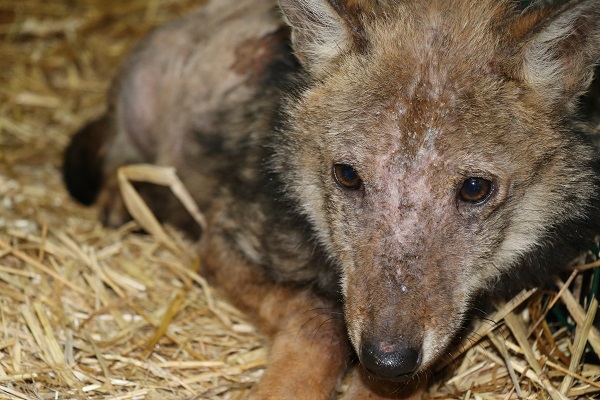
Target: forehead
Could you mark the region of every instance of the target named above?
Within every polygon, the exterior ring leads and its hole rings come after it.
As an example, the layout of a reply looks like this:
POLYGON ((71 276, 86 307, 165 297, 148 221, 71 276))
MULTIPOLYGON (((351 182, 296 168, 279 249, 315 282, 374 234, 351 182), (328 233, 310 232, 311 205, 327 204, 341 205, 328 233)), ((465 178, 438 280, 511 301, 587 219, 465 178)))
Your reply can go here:
MULTIPOLYGON (((331 120, 332 128, 344 145, 363 143, 368 146, 379 145, 390 150, 391 143, 406 156, 416 156, 420 151, 461 131, 461 136, 465 134, 463 126, 473 126, 473 122, 493 124, 503 116, 490 114, 490 104, 498 105, 507 98, 514 87, 504 85, 492 67, 499 51, 497 33, 491 26, 469 20, 470 16, 444 15, 439 10, 429 11, 416 18, 398 17, 370 27, 371 46, 365 54, 357 54, 347 58, 326 82, 320 101, 326 98, 327 107, 336 111, 338 117, 331 120), (357 131, 371 131, 363 137, 356 135, 357 131)), ((507 118, 511 111, 506 109, 507 118)))
MULTIPOLYGON (((502 117, 495 113, 491 115, 488 105, 499 101, 485 98, 490 94, 476 94, 478 88, 471 81, 467 87, 447 76, 417 74, 405 76, 404 71, 396 70, 386 72, 387 79, 381 77, 380 71, 372 75, 366 70, 363 76, 354 75, 354 79, 344 84, 324 89, 325 93, 321 98, 327 97, 325 108, 333 114, 326 118, 328 137, 342 148, 363 147, 374 150, 379 154, 383 151, 402 158, 413 158, 424 152, 435 149, 442 151, 448 142, 478 135, 480 125, 492 126, 500 123, 502 117)), ((492 139, 488 131, 486 140, 492 139)), ((482 92, 486 90, 481 84, 482 92)))

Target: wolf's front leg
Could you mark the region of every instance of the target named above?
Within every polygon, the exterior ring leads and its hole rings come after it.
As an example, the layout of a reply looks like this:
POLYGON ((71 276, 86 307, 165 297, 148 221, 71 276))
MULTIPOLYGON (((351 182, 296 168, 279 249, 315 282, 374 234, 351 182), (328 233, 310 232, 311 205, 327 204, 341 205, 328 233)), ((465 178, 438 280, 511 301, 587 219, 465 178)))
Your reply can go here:
MULTIPOLYGON (((327 304, 300 292, 280 299, 271 298, 272 304, 265 307, 278 306, 283 307, 288 314, 285 321, 278 325, 276 333, 271 335, 269 363, 261 380, 251 392, 249 399, 317 399, 322 400, 330 398, 347 366, 349 350, 344 327, 341 320, 332 317, 327 310, 319 310, 327 304)), ((275 311, 276 316, 282 311, 275 311)))
POLYGON ((278 284, 269 279, 259 267, 250 264, 235 253, 222 237, 211 230, 210 225, 202 253, 202 272, 213 285, 222 290, 235 305, 254 319, 258 328, 271 340, 267 367, 262 378, 251 392, 249 398, 253 400, 262 399, 288 399, 325 400, 331 397, 349 362, 350 347, 339 305, 305 288, 294 288, 278 284))

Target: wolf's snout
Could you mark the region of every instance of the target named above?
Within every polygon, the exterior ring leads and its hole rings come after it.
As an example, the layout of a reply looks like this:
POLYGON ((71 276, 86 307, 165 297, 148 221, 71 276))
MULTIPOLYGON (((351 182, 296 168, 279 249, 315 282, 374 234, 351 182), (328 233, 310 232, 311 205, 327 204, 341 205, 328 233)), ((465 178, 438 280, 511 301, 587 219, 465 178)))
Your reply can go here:
POLYGON ((421 362, 421 354, 419 349, 400 347, 400 345, 388 344, 381 342, 364 342, 361 347, 361 363, 370 373, 383 380, 396 381, 403 381, 410 377, 411 374, 416 371, 421 362))

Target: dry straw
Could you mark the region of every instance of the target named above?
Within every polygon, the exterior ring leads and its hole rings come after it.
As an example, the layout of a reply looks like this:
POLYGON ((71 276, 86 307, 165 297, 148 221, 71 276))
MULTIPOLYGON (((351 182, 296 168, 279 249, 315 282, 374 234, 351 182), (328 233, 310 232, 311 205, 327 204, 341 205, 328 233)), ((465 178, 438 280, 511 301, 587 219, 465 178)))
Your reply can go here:
MULTIPOLYGON (((133 0, 119 3, 102 0, 55 1, 33 0, 0 0, 0 229, 0 398, 15 399, 240 399, 261 375, 265 362, 264 342, 243 316, 216 295, 195 271, 199 262, 190 243, 168 227, 161 227, 144 214, 138 222, 154 235, 139 235, 137 222, 116 229, 106 229, 96 222, 96 210, 82 208, 71 201, 62 186, 59 171, 62 150, 77 127, 103 110, 105 92, 116 67, 133 43, 151 28, 184 14, 203 2, 187 0, 133 0)), ((584 266, 575 272, 566 284, 557 281, 556 293, 526 292, 514 298, 489 318, 498 323, 482 323, 451 358, 455 361, 430 391, 430 397, 452 399, 537 399, 596 398, 600 392, 598 359, 589 355, 600 350, 600 336, 592 321, 598 304, 584 295, 590 290, 584 266), (570 330, 547 316, 548 301, 561 306, 563 321, 572 325, 570 330)), ((125 175, 170 185, 186 203, 185 192, 171 171, 129 170, 125 175)), ((192 213, 202 225, 202 215, 193 209, 192 213)), ((135 202, 134 193, 125 195, 135 202)))

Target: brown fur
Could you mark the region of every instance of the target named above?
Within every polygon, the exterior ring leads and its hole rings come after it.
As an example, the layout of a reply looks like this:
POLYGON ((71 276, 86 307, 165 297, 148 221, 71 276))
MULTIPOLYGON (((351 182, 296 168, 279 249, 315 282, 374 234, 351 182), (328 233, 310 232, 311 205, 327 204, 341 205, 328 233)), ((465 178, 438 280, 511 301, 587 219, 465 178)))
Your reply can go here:
MULTIPOLYGON (((345 399, 418 397, 425 373, 442 357, 467 323, 473 302, 496 295, 498 286, 514 290, 537 282, 529 278, 549 272, 577 250, 598 226, 598 155, 581 130, 586 126, 577 115, 578 97, 587 90, 600 52, 600 4, 594 0, 572 1, 559 8, 524 12, 508 1, 280 0, 280 7, 292 33, 284 26, 271 0, 212 1, 198 13, 153 33, 134 52, 114 85, 106 118, 79 133, 67 153, 65 177, 72 192, 81 199, 94 193, 94 188, 79 188, 84 180, 71 173, 78 154, 97 147, 88 170, 94 173, 102 162, 104 185, 98 197, 107 222, 117 224, 126 217, 117 193, 114 174, 117 167, 133 161, 175 166, 209 221, 200 243, 204 274, 241 309, 248 313, 271 339, 270 365, 250 397, 260 399, 328 399, 355 353, 368 370, 390 381, 409 381, 407 385, 373 379, 364 371, 355 375, 345 399), (472 177, 490 183, 490 195, 476 205, 460 199, 461 187, 472 177), (353 191, 335 183, 334 165, 350 166, 362 183, 353 191)), ((164 220, 185 228, 188 217, 164 194, 145 188, 146 195, 164 220)))

